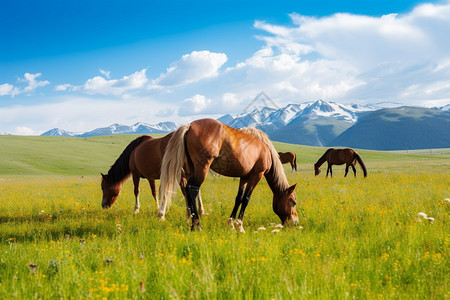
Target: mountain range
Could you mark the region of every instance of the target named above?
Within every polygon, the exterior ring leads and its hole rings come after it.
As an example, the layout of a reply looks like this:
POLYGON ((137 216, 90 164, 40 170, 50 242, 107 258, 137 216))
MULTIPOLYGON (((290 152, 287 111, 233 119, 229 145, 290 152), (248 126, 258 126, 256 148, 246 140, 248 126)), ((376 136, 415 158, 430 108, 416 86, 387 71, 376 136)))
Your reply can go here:
POLYGON ((86 137, 107 135, 130 134, 142 134, 163 133, 167 133, 175 130, 179 127, 176 123, 172 122, 162 122, 154 125, 145 123, 139 122, 131 126, 119 124, 112 124, 111 126, 100 128, 95 129, 91 131, 83 133, 75 133, 67 131, 57 128, 52 129, 42 134, 42 136, 49 136, 86 137))
MULTIPOLYGON (((406 107, 400 107, 394 103, 380 103, 373 105, 348 105, 319 100, 301 104, 290 104, 282 108, 260 107, 248 112, 233 116, 228 114, 217 119, 230 127, 239 128, 253 126, 267 133, 272 140, 289 143, 316 146, 344 146, 356 148, 379 150, 394 150, 450 147, 450 105, 438 108, 406 107)), ((177 129, 178 125, 172 122, 164 122, 153 125, 142 123, 137 123, 131 126, 116 124, 103 128, 99 128, 89 132, 77 134, 55 128, 42 135, 50 135, 85 137, 101 135, 130 134, 145 134, 169 132, 177 129)))

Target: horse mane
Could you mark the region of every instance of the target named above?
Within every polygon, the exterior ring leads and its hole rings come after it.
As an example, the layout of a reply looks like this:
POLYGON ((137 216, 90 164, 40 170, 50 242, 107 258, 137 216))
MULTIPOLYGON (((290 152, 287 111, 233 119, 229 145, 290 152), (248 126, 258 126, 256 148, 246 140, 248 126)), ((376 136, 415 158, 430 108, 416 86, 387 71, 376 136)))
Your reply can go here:
POLYGON ((129 165, 129 162, 132 151, 140 144, 145 141, 153 138, 147 135, 143 135, 135 139, 126 147, 122 153, 115 162, 110 168, 107 174, 104 178, 108 183, 112 184, 116 184, 123 181, 131 172, 129 165))
POLYGON ((277 151, 270 140, 267 134, 253 127, 246 127, 239 129, 245 133, 251 135, 259 139, 266 144, 270 151, 272 160, 272 164, 271 171, 273 172, 274 182, 280 189, 284 190, 290 187, 287 178, 285 174, 284 169, 277 151))

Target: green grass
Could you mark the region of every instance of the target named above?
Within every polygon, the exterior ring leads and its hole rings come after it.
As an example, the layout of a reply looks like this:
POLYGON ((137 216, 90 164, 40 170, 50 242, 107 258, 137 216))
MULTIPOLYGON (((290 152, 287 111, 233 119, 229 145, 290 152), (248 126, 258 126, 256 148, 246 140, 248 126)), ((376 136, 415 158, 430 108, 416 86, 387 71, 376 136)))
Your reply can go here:
POLYGON ((450 197, 450 150, 439 150, 403 153, 359 151, 369 171, 368 178, 363 179, 358 168, 358 177, 343 178, 343 166, 334 167, 335 177, 326 179, 324 173, 315 178, 312 165, 326 149, 275 143, 279 151, 295 151, 299 158, 299 172, 291 174, 289 166, 285 167, 290 183, 298 183, 296 195, 299 201, 300 227, 289 227, 275 233, 271 232, 279 220, 271 208, 271 193, 264 179, 258 185, 247 208, 244 223, 247 234, 237 234, 226 226, 239 182, 231 178, 209 176, 201 189, 207 214, 201 218, 203 232, 190 232, 185 216, 185 204, 179 191, 164 223, 156 218, 157 209, 146 183, 142 185, 141 212, 134 216, 133 184, 128 180, 118 202, 109 210, 101 210, 100 172, 105 172, 134 136, 116 136, 83 139, 44 137, 0 137, 0 298, 39 299, 74 298, 140 299, 147 298, 189 298, 326 299, 364 298, 439 299, 449 298, 449 216, 450 204, 443 200, 450 197), (417 221, 417 212, 424 212, 436 219, 434 223, 417 221), (267 230, 256 230, 263 225, 267 230))

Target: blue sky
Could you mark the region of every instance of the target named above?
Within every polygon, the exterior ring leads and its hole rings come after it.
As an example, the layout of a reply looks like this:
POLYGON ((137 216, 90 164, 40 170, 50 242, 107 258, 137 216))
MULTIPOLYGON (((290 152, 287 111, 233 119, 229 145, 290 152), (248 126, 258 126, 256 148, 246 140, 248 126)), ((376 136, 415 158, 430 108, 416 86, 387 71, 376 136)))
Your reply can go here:
POLYGON ((299 103, 321 99, 346 103, 373 103, 387 101, 410 105, 441 106, 450 103, 450 27, 450 1, 278 1, 180 1, 25 1, 17 0, 0 3, 0 133, 25 134, 38 134, 55 127, 77 132, 87 131, 117 122, 129 125, 138 122, 155 123, 168 120, 183 123, 206 116, 217 117, 227 113, 238 114, 262 90, 280 105, 299 103))

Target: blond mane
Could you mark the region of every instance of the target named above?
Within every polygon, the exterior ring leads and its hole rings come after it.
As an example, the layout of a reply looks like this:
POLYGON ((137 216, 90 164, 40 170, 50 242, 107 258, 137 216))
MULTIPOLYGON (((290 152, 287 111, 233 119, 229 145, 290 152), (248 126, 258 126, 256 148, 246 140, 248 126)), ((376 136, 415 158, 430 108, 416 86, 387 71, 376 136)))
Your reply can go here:
POLYGON ((287 178, 285 174, 283 166, 281 162, 277 151, 270 140, 267 134, 253 127, 246 127, 239 129, 245 133, 251 135, 257 138, 263 142, 267 145, 270 151, 272 160, 272 166, 275 184, 282 189, 288 189, 289 185, 287 178))

